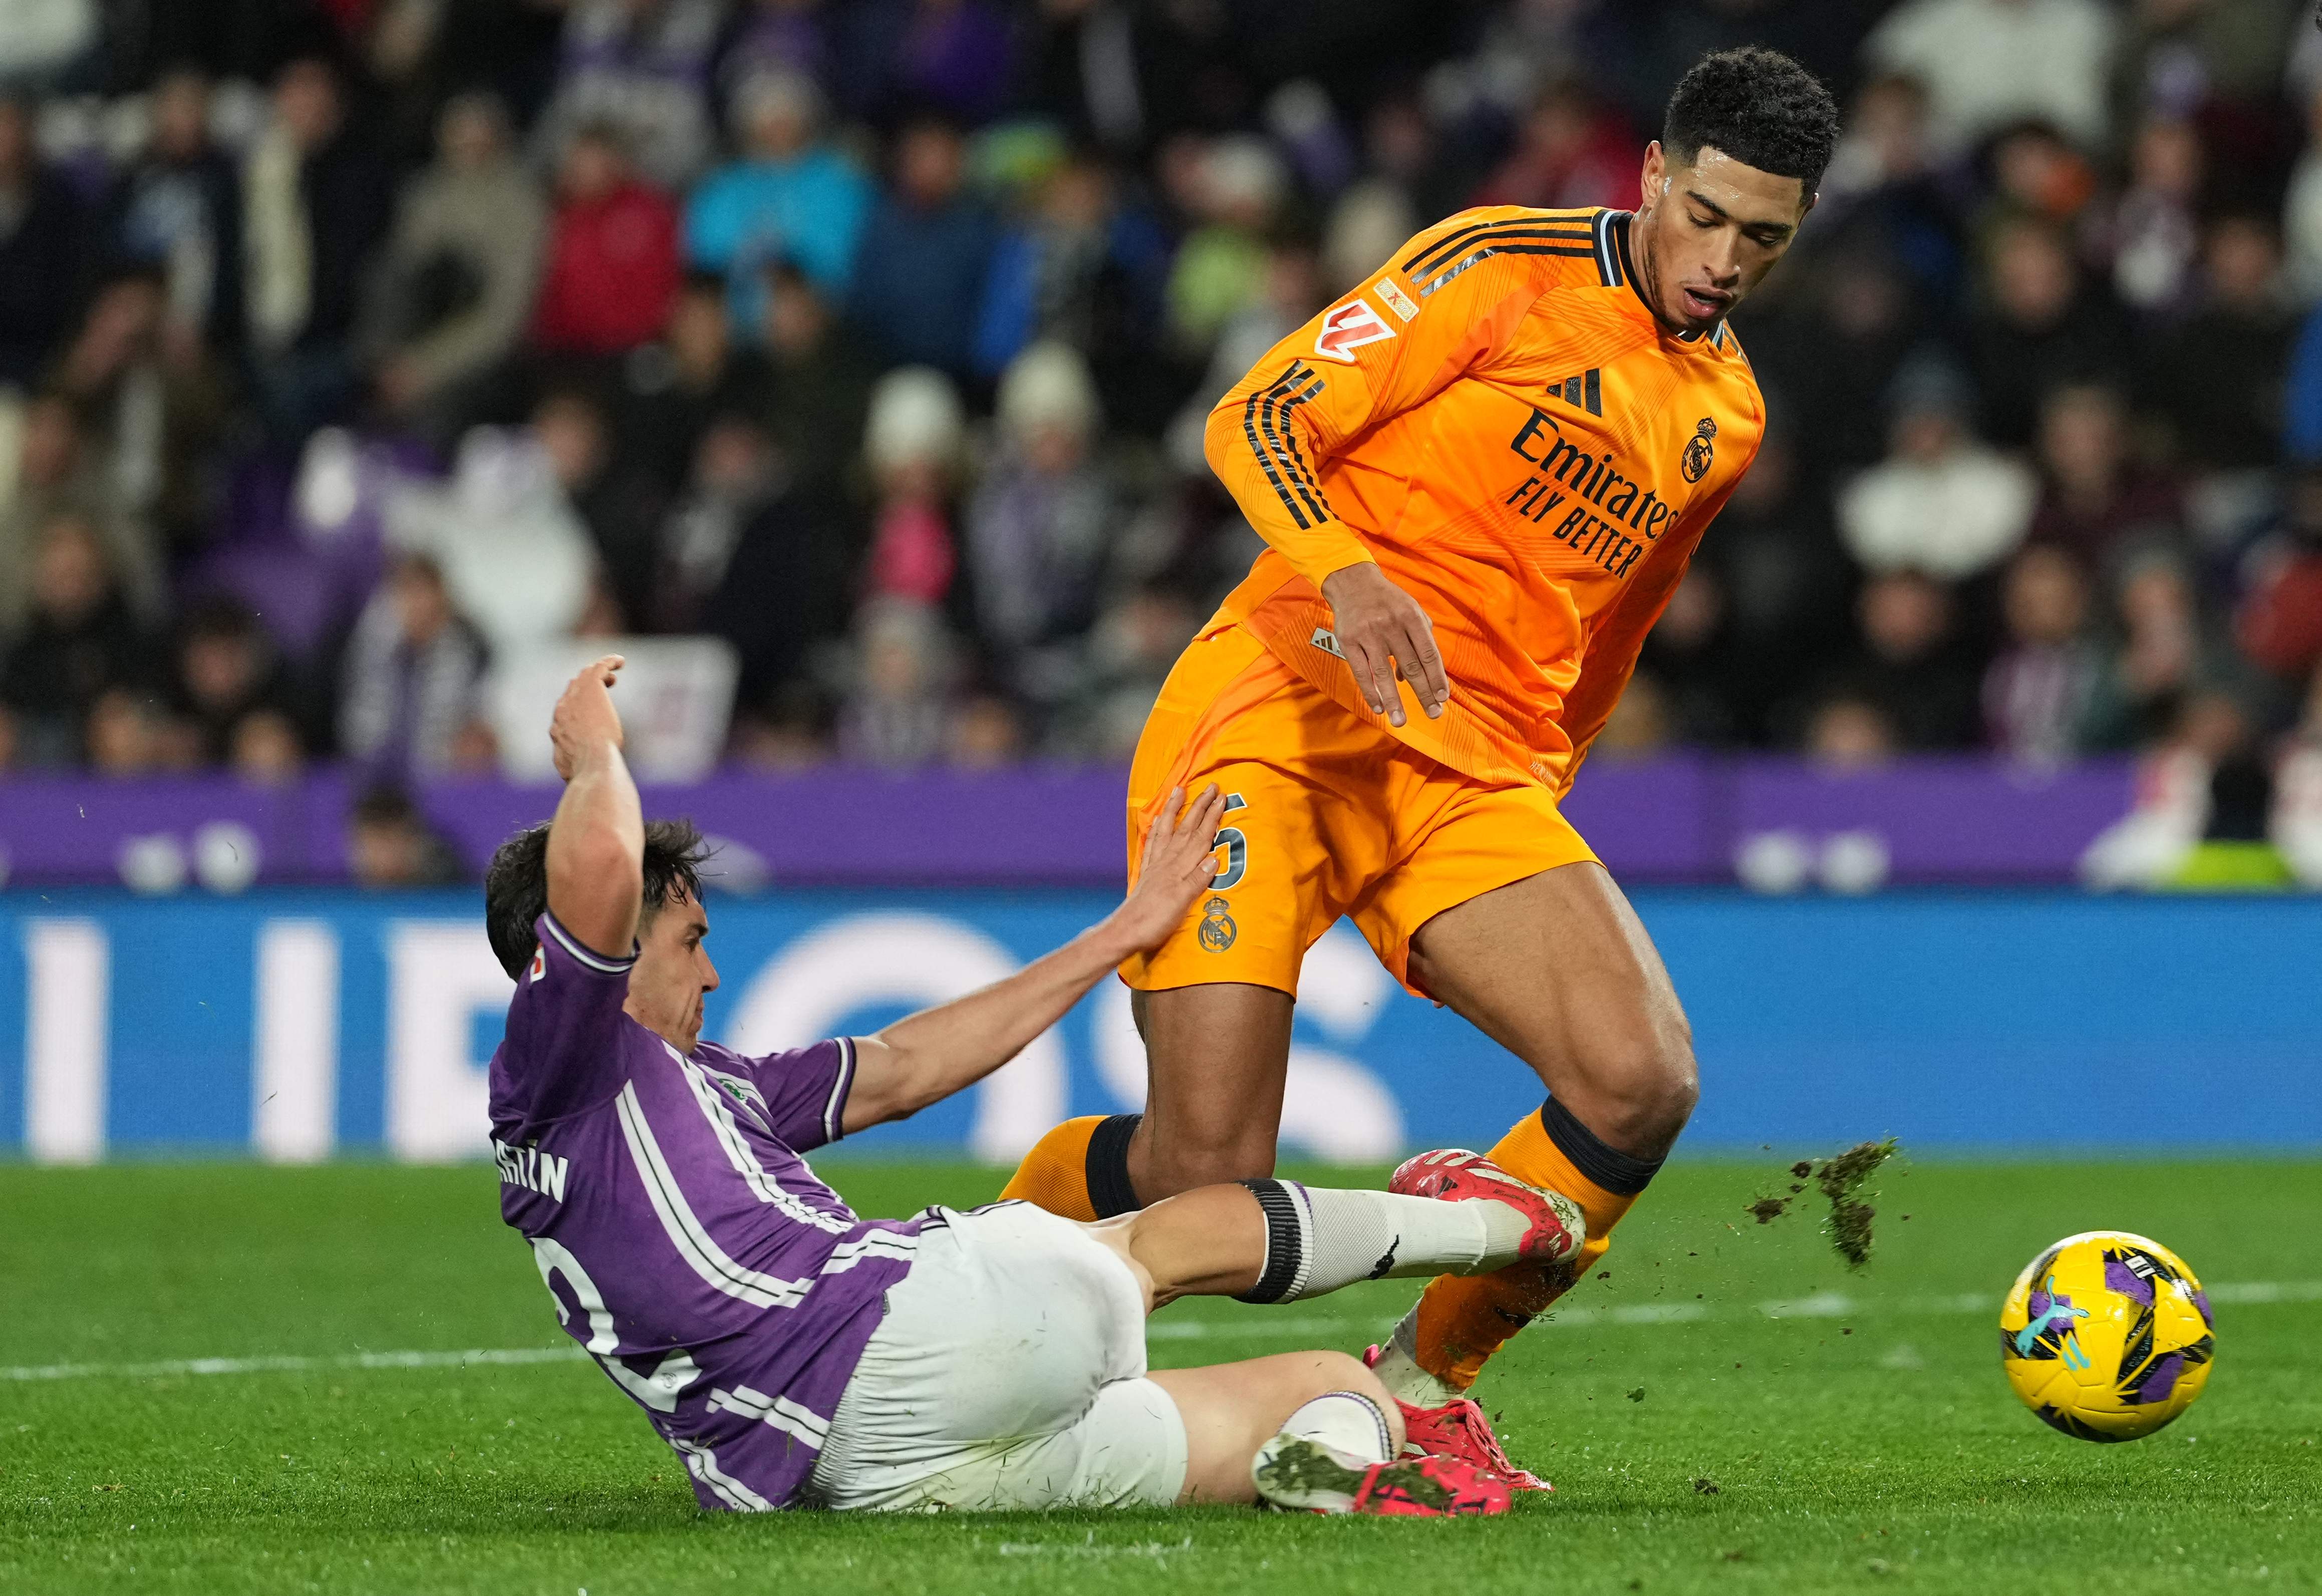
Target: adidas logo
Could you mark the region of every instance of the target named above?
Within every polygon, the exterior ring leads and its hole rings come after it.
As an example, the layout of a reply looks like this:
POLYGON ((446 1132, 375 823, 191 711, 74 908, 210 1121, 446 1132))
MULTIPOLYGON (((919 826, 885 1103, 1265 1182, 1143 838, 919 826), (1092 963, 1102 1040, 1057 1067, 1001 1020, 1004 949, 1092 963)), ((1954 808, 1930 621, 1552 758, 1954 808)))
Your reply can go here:
POLYGON ((1602 416, 1601 369, 1592 368, 1580 374, 1547 385, 1547 393, 1551 397, 1560 397, 1566 403, 1584 408, 1591 415, 1602 416))

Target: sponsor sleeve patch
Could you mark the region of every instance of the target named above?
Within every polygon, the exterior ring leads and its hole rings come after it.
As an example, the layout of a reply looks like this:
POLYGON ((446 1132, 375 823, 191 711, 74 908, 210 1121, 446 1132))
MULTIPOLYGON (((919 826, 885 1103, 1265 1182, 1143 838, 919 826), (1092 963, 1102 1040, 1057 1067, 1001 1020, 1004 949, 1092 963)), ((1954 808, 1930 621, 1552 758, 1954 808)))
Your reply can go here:
POLYGON ((1415 318, 1418 313, 1418 306, 1394 281, 1391 277, 1382 276, 1376 285, 1379 296, 1402 321, 1407 324, 1415 318))
POLYGON ((1317 356, 1342 363, 1353 364, 1355 349, 1396 337, 1394 329, 1372 308, 1367 300, 1358 296, 1326 312, 1315 348, 1317 356))

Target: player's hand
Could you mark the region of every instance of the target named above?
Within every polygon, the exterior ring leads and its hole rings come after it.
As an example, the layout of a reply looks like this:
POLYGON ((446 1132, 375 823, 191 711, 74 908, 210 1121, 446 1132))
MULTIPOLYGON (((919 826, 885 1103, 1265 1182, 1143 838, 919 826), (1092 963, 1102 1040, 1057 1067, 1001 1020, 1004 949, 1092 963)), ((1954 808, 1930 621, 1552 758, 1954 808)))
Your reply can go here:
POLYGON ((1417 601, 1385 577, 1376 564, 1366 561, 1331 573, 1322 583, 1322 594, 1333 610, 1333 631, 1364 699, 1373 712, 1385 715, 1392 725, 1403 725, 1407 718, 1394 681, 1397 675, 1411 682, 1422 709, 1431 718, 1439 717, 1450 695, 1430 619, 1417 601))
POLYGON ((619 654, 608 654, 592 662, 571 679, 557 702, 550 727, 556 772, 567 782, 591 756, 608 749, 617 751, 623 746, 623 728, 608 692, 626 660, 619 654))
POLYGON ((1138 883, 1113 917, 1116 927, 1135 953, 1155 949, 1183 924, 1188 909, 1216 877, 1214 853, 1219 823, 1224 814, 1225 798, 1216 784, 1211 782, 1179 817, 1184 789, 1174 788, 1147 833, 1138 883))

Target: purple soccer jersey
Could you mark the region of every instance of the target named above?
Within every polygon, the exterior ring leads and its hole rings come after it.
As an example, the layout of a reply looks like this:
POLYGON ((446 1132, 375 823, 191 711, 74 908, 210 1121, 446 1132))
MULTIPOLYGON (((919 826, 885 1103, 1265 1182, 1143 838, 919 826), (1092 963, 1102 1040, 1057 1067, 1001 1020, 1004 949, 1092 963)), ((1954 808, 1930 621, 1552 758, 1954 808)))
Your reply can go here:
POLYGON ((535 923, 540 949, 520 980, 489 1073, 492 1133, 505 1221, 526 1236, 563 1327, 635 1401, 683 1461, 704 1508, 760 1510, 789 1505, 812 1469, 844 1387, 883 1313, 883 1292, 909 1272, 919 1223, 860 1220, 799 1154, 837 1138, 855 1068, 855 1044, 846 1038, 755 1059, 704 1042, 688 1057, 622 1012, 631 960, 595 954, 544 914, 535 923))

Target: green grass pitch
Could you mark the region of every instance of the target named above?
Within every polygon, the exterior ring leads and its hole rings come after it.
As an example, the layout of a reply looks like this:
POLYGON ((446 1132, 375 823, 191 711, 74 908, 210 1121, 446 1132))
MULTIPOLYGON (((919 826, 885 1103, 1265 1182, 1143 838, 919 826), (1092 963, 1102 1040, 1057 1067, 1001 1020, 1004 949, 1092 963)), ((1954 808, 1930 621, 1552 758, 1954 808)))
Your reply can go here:
MULTIPOLYGON (((1501 1412, 1514 1455, 1554 1479, 1558 1491, 1496 1521, 1336 1521, 1233 1510, 896 1518, 703 1516, 640 1416, 592 1366, 569 1359, 522 1243, 498 1225, 489 1170, 140 1164, 69 1172, 0 1166, 0 1591, 488 1591, 498 1596, 684 1591, 1433 1592, 1760 1591, 2097 1591, 2322 1588, 2322 1163, 1922 1163, 1886 1172, 1871 1267, 1848 1274, 1804 1210, 1761 1228, 1744 1206, 1781 1186, 1779 1158, 1677 1162, 1623 1229, 1607 1268, 1495 1364, 1478 1395, 1501 1412), (2139 1229, 2180 1250, 2218 1297, 2219 1357, 2205 1398, 2175 1427, 2138 1444, 2099 1448, 2052 1434, 2014 1402, 1997 1367, 1996 1302, 2021 1264, 2052 1238, 2092 1227, 2139 1229), (535 1349, 536 1361, 360 1360, 361 1354, 535 1349), (230 1373, 187 1372, 183 1360, 242 1359, 230 1373)), ((1309 1344, 1358 1349, 1407 1298, 1390 1283, 1281 1309, 1185 1303, 1156 1319, 1156 1363, 1210 1362, 1309 1344)), ((839 1184, 868 1212, 988 1199, 999 1177, 969 1168, 832 1162, 839 1184)))

